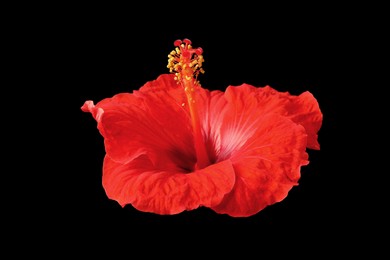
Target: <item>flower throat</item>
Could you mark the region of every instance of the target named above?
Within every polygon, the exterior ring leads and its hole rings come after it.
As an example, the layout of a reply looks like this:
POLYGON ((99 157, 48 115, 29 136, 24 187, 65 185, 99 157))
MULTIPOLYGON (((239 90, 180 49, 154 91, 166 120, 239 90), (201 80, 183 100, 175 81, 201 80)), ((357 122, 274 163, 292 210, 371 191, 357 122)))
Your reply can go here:
POLYGON ((199 73, 203 73, 202 64, 204 61, 202 54, 203 52, 202 48, 192 48, 191 41, 188 39, 178 40, 174 41, 175 50, 171 51, 168 57, 168 67, 171 73, 175 73, 175 79, 182 87, 186 95, 194 134, 194 142, 196 153, 197 162, 195 168, 196 169, 201 169, 207 167, 210 163, 201 128, 199 116, 197 110, 197 105, 195 97, 195 93, 200 84, 197 78, 199 73))

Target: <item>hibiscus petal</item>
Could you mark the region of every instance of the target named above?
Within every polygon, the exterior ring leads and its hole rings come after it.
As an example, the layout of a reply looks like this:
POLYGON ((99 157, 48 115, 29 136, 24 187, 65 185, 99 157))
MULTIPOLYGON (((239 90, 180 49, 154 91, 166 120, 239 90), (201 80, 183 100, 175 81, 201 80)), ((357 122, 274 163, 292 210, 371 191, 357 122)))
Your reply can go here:
MULTIPOLYGON (((304 126, 308 135, 308 140, 307 147, 316 150, 320 149, 320 146, 318 142, 318 132, 322 126, 323 115, 320 109, 317 101, 311 93, 307 91, 298 96, 292 95, 287 92, 279 92, 269 86, 263 87, 255 87, 247 84, 243 84, 237 87, 229 86, 226 91, 225 98, 230 102, 234 102, 238 99, 240 100, 244 99, 248 102, 254 102, 253 99, 256 99, 258 104, 258 112, 261 114, 276 113, 287 117, 295 122, 304 126)), ((248 104, 238 103, 242 105, 246 106, 248 104)))
MULTIPOLYGON (((264 113, 258 101, 253 92, 254 88, 244 87, 228 87, 224 94, 224 98, 227 102, 222 111, 220 112, 222 116, 221 128, 216 129, 221 140, 221 146, 217 155, 219 160, 229 159, 235 152, 240 150, 247 140, 253 136, 257 129, 260 123, 259 120, 267 113, 264 113)), ((217 112, 213 106, 211 111, 217 112)), ((212 119, 215 121, 219 119, 212 119)))
POLYGON ((323 119, 323 114, 322 114, 318 103, 314 97, 310 92, 306 91, 297 97, 293 97, 287 108, 289 112, 289 117, 295 122, 304 126, 308 135, 307 147, 313 149, 318 150, 320 149, 320 145, 318 141, 318 134, 317 134, 321 127, 323 119))
POLYGON ((262 88, 257 88, 257 97, 260 101, 262 107, 267 108, 269 112, 275 113, 276 111, 280 111, 279 113, 288 117, 296 123, 300 124, 305 127, 308 137, 307 147, 313 149, 319 150, 320 146, 318 142, 318 132, 320 129, 322 124, 323 116, 318 103, 314 96, 308 91, 304 92, 298 96, 291 95, 287 92, 279 92, 269 86, 262 88))
POLYGON ((221 91, 201 91, 197 94, 196 99, 199 104, 198 109, 199 116, 202 121, 202 129, 207 151, 211 162, 216 162, 218 154, 220 153, 221 141, 220 129, 222 128, 223 120, 226 114, 227 102, 223 95, 225 94, 221 91))
POLYGON ((103 114, 104 110, 95 106, 93 101, 89 100, 87 101, 85 101, 85 102, 82 107, 81 106, 82 111, 86 112, 90 112, 94 118, 95 120, 99 122, 102 114, 103 114))
POLYGON ((306 147, 307 137, 305 130, 301 125, 296 124, 290 120, 278 115, 267 115, 258 120, 259 124, 257 131, 241 148, 233 154, 231 158, 236 176, 236 182, 232 192, 227 195, 221 203, 212 209, 219 213, 225 213, 232 216, 238 217, 249 216, 255 214, 267 206, 283 200, 294 185, 298 185, 298 181, 300 177, 300 167, 308 164, 308 156, 305 151, 306 147))
POLYGON ((293 186, 297 185, 300 175, 300 167, 308 163, 308 157, 305 151, 307 143, 307 134, 305 128, 301 125, 294 123, 288 115, 287 105, 285 94, 277 94, 269 92, 269 96, 276 96, 276 100, 267 96, 267 90, 263 96, 258 93, 257 89, 249 85, 244 85, 237 87, 229 87, 223 95, 212 93, 208 96, 215 99, 207 107, 209 124, 205 123, 205 128, 220 141, 213 143, 220 146, 215 148, 216 161, 232 160, 236 175, 236 183, 232 192, 227 195, 221 204, 213 208, 216 212, 225 213, 234 216, 248 216, 256 213, 266 206, 282 200, 293 186), (274 110, 269 110, 264 106, 268 103, 274 110))
POLYGON ((178 87, 171 75, 162 75, 155 80, 147 84, 139 91, 135 91, 133 94, 127 93, 118 94, 111 98, 104 99, 95 106, 88 100, 82 108, 85 111, 91 112, 98 123, 98 128, 104 138, 106 153, 114 160, 120 163, 128 163, 143 154, 148 154, 155 164, 163 163, 165 161, 172 164, 172 160, 176 160, 177 164, 181 164, 185 168, 190 168, 195 162, 191 122, 187 110, 181 105, 180 101, 184 98, 182 93, 176 90, 178 87))
POLYGON ((224 195, 232 189, 235 179, 234 171, 230 161, 226 161, 212 165, 206 168, 187 174, 176 171, 169 171, 158 169, 152 163, 147 156, 141 156, 127 164, 121 164, 114 161, 107 155, 104 160, 103 175, 103 183, 107 196, 111 199, 115 200, 122 206, 130 204, 140 211, 157 213, 158 214, 176 214, 186 210, 190 210, 195 209, 201 206, 211 207, 217 205, 223 199, 224 195))

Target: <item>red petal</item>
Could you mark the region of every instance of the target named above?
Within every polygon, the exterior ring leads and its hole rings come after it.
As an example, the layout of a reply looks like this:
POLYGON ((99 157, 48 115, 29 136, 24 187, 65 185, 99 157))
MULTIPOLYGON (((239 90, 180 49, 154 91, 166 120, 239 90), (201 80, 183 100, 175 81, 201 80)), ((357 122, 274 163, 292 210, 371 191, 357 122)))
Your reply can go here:
POLYGON ((176 214, 186 210, 190 210, 195 209, 201 206, 211 207, 217 205, 232 188, 234 184, 235 176, 231 163, 227 161, 212 165, 204 169, 192 173, 186 174, 176 171, 170 171, 156 168, 150 160, 145 156, 139 157, 128 164, 122 164, 115 162, 106 155, 104 162, 103 175, 103 183, 107 196, 111 199, 116 200, 122 207, 127 204, 131 204, 140 211, 151 212, 159 214, 176 214))
MULTIPOLYGON (((240 151, 241 147, 252 137, 260 126, 261 122, 259 121, 266 115, 252 91, 256 88, 242 87, 228 87, 223 97, 226 99, 227 103, 224 108, 220 113, 222 117, 221 127, 219 128, 220 142, 221 145, 217 153, 218 160, 223 160, 231 158, 237 151, 240 151)), ((215 107, 211 108, 215 111, 215 107)))
POLYGON ((181 167, 189 169, 195 161, 193 144, 192 129, 190 119, 186 110, 178 101, 185 98, 184 93, 177 91, 177 85, 173 78, 167 75, 162 75, 156 80, 146 84, 140 91, 135 91, 134 94, 118 94, 112 98, 108 98, 100 102, 93 107, 88 102, 82 107, 83 111, 89 111, 94 115, 100 113, 99 118, 95 117, 98 122, 98 127, 104 138, 106 151, 110 158, 120 163, 127 163, 143 154, 147 154, 153 161, 156 165, 162 163, 177 164, 181 167))
MULTIPOLYGON (((231 154, 231 158, 236 176, 236 182, 232 192, 227 195, 221 203, 213 208, 216 212, 228 214, 232 216, 239 217, 249 216, 255 214, 267 206, 283 200, 287 195, 290 189, 297 184, 300 177, 300 166, 308 164, 306 149, 307 136, 303 127, 282 116, 269 114, 261 117, 256 121, 258 123, 256 131, 247 141, 243 140, 244 144, 238 150, 234 150, 231 154)), ((228 141, 222 140, 222 146, 228 141)))
POLYGON ((140 91, 134 91, 135 95, 139 92, 143 93, 156 94, 161 94, 166 95, 171 99, 175 100, 174 102, 180 105, 181 105, 184 100, 186 100, 186 97, 184 92, 180 84, 176 84, 178 83, 174 80, 174 75, 172 74, 162 74, 155 80, 150 81, 145 84, 138 90, 140 91))
POLYGON ((100 122, 100 118, 104 111, 102 110, 104 109, 99 108, 94 105, 93 101, 89 100, 85 102, 82 107, 81 106, 82 111, 86 112, 90 112, 96 121, 100 122))
POLYGON ((205 114, 204 129, 213 144, 216 161, 231 160, 236 174, 236 183, 234 189, 224 199, 221 204, 212 208, 216 211, 234 216, 249 216, 255 214, 264 208, 285 198, 292 187, 297 184, 300 177, 300 166, 308 164, 308 157, 306 152, 307 136, 305 128, 301 125, 294 123, 289 116, 286 105, 290 104, 286 98, 288 94, 268 93, 267 87, 264 93, 249 85, 243 85, 238 87, 229 87, 224 94, 217 92, 212 92, 204 99, 203 114, 205 114))
POLYGON ((323 116, 317 101, 311 93, 307 91, 298 96, 291 95, 287 92, 279 92, 268 86, 261 88, 257 88, 247 84, 242 84, 241 86, 235 87, 229 86, 226 91, 226 98, 231 102, 237 99, 242 100, 243 96, 247 103, 252 97, 256 99, 258 103, 258 112, 262 114, 275 113, 288 117, 295 122, 304 126, 308 135, 308 140, 307 147, 313 149, 319 149, 318 136, 317 134, 322 124, 323 116))
POLYGON ((317 101, 311 93, 307 91, 297 96, 291 95, 287 92, 281 93, 270 87, 267 86, 263 88, 257 88, 258 95, 258 99, 261 100, 262 106, 267 107, 270 112, 280 111, 281 114, 287 116, 295 122, 304 126, 308 136, 308 140, 307 147, 309 148, 318 150, 320 147, 317 134, 322 125, 323 115, 320 109, 317 101))
POLYGON ((307 147, 312 149, 319 150, 321 145, 318 142, 318 132, 322 125, 323 115, 320 110, 319 105, 314 97, 311 93, 306 91, 297 97, 292 97, 290 103, 287 108, 289 112, 289 117, 295 122, 304 126, 308 135, 308 140, 307 147))

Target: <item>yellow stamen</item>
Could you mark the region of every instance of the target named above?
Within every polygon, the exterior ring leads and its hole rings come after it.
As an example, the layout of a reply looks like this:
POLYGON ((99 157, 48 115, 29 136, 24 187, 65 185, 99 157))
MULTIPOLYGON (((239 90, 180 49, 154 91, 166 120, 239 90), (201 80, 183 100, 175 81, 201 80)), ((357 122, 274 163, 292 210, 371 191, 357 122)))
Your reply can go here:
MULTIPOLYGON (((201 85, 197 79, 199 73, 204 73, 202 66, 204 59, 202 55, 203 50, 200 48, 193 49, 190 40, 184 39, 183 41, 179 40, 175 41, 175 50, 170 52, 168 56, 168 63, 167 67, 171 73, 175 74, 174 79, 182 86, 187 98, 188 107, 192 123, 194 134, 194 142, 197 158, 196 169, 200 169, 209 165, 210 163, 203 135, 199 117, 197 110, 197 105, 195 97, 196 95, 195 89, 201 85)), ((185 103, 181 104, 184 108, 185 103)))

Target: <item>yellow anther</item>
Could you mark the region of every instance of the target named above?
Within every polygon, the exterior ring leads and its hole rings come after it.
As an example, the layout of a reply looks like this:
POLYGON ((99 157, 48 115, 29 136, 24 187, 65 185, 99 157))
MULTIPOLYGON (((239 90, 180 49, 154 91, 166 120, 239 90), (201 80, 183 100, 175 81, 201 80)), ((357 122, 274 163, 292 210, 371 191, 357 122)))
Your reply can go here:
POLYGON ((168 58, 168 67, 170 72, 175 74, 175 79, 179 81, 183 80, 183 79, 187 81, 191 81, 195 84, 199 84, 197 77, 199 73, 204 73, 204 69, 201 69, 203 60, 204 61, 202 53, 202 49, 200 48, 193 49, 192 45, 188 41, 180 42, 180 45, 176 45, 175 49, 169 53, 168 58))
POLYGON ((199 61, 195 60, 191 62, 189 66, 191 67, 198 63, 198 62, 199 61))

